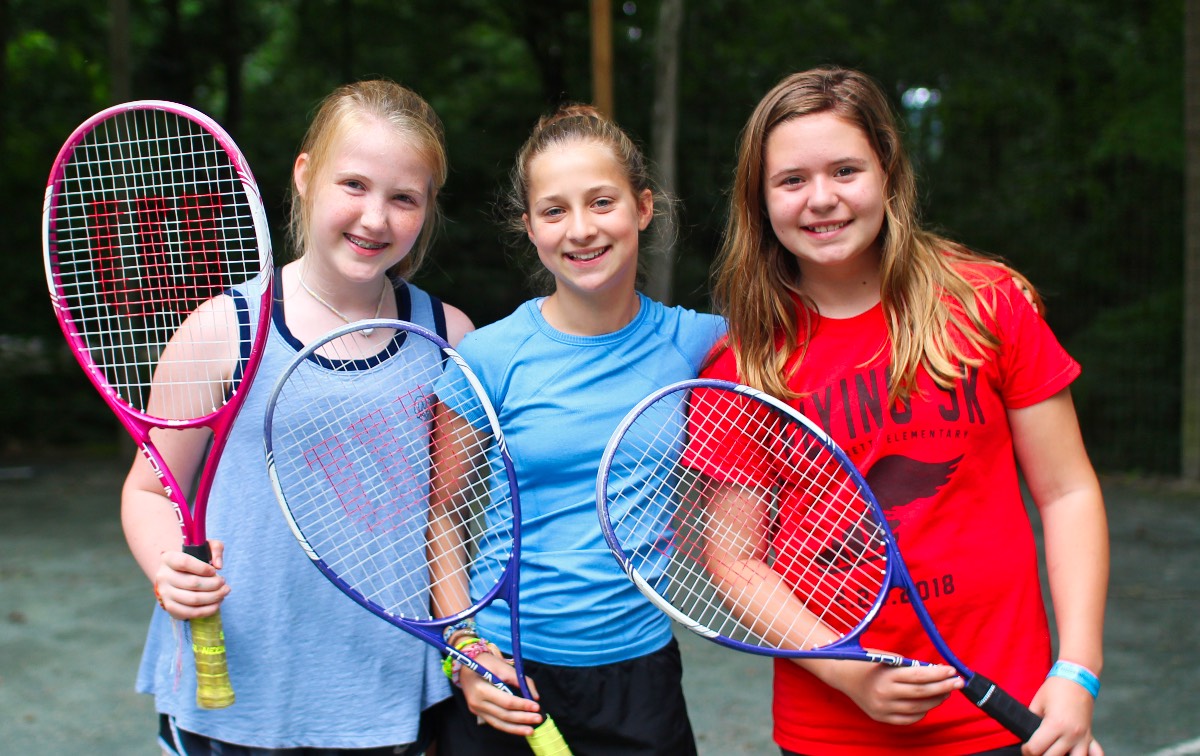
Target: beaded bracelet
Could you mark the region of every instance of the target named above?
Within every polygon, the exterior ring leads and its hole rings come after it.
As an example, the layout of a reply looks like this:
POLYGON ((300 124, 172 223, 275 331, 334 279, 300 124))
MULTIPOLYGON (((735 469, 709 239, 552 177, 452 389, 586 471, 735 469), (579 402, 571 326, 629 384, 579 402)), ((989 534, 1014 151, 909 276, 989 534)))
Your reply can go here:
POLYGON ((1097 676, 1086 667, 1068 661, 1056 661, 1052 667, 1047 677, 1059 677, 1077 683, 1090 693, 1093 698, 1097 698, 1101 685, 1097 676))
MULTIPOLYGON (((483 653, 490 651, 492 645, 487 641, 473 636, 459 642, 454 648, 473 660, 483 653)), ((460 683, 458 679, 461 666, 460 662, 452 655, 448 655, 443 661, 443 672, 457 687, 460 683)))
POLYGON ((473 617, 469 617, 443 629, 443 641, 449 644, 454 635, 462 631, 468 631, 474 636, 476 633, 476 624, 473 617))

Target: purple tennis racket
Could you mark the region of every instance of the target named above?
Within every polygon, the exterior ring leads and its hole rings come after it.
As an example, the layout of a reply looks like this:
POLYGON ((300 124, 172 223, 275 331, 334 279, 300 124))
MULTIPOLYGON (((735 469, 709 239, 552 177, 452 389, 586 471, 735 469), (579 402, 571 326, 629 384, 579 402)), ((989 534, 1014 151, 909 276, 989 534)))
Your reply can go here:
MULTIPOLYGON (((268 402, 264 433, 268 469, 280 504, 293 533, 314 565, 340 590, 365 609, 431 645, 503 690, 509 689, 470 655, 444 641, 443 632, 500 598, 510 609, 513 662, 522 696, 529 698, 520 648, 518 599, 519 503, 515 475, 494 410, 473 372, 443 339, 423 328, 400 320, 372 319, 337 328, 301 350, 280 377, 268 402)), ((527 740, 537 756, 569 756, 570 751, 548 715, 527 740)))
POLYGON ((864 650, 859 640, 894 587, 901 589, 938 653, 965 678, 964 696, 1025 742, 1040 725, 1040 718, 990 680, 968 668, 943 641, 902 558, 880 505, 851 461, 824 432, 787 404, 746 386, 712 380, 690 380, 668 386, 647 397, 628 413, 607 444, 597 481, 597 506, 603 532, 611 551, 641 592, 673 619, 699 635, 730 648, 774 657, 842 659, 915 666, 926 662, 864 650))
MULTIPOLYGON (((149 461, 178 514, 186 552, 206 561, 212 559, 204 529, 207 499, 226 439, 261 358, 270 313, 272 266, 270 239, 259 191, 244 157, 228 134, 211 118, 186 106, 160 101, 137 101, 108 108, 81 124, 62 147, 51 170, 43 207, 43 247, 49 292, 59 324, 79 364, 149 461), (152 439, 152 431, 206 428, 212 433, 211 448, 189 504, 189 481, 178 481, 152 439)), ((219 709, 233 703, 219 613, 189 622, 196 664, 198 706, 219 709)))

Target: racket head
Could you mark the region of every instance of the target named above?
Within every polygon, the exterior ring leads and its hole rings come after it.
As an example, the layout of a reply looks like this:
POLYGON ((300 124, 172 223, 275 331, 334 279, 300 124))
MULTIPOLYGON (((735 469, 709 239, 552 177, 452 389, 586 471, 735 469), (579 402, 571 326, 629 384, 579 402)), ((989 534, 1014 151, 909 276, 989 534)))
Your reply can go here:
POLYGON ((420 326, 397 320, 370 319, 339 328, 301 349, 282 374, 269 398, 264 424, 264 441, 270 478, 289 526, 311 561, 342 591, 371 612, 443 648, 441 630, 501 597, 515 607, 518 501, 514 473, 494 411, 472 370, 442 338, 420 326), (466 556, 434 578, 433 526, 447 521, 462 538, 458 553, 466 556), (437 587, 470 592, 469 602, 441 614, 431 611, 430 594, 437 587), (378 328, 396 333, 385 349, 365 348, 359 332, 378 328))
POLYGON ((182 104, 144 99, 107 108, 83 122, 62 145, 51 170, 43 204, 43 252, 48 288, 59 325, 85 373, 139 441, 144 443, 144 427, 212 427, 235 405, 259 361, 271 308, 272 248, 261 196, 245 158, 229 134, 209 116, 182 104), (175 369, 151 402, 155 370, 169 344, 175 369), (258 316, 251 319, 247 299, 259 301, 258 316))
POLYGON ((606 446, 597 481, 597 506, 602 532, 615 558, 644 595, 680 624, 712 641, 744 651, 777 657, 865 658, 857 639, 879 611, 896 577, 891 536, 881 510, 865 481, 833 441, 819 428, 789 405, 754 389, 724 381, 696 379, 670 385, 646 397, 627 414, 606 446), (815 646, 811 629, 778 625, 781 619, 751 605, 766 598, 751 594, 751 583, 731 567, 734 555, 761 561, 838 639, 815 646), (796 492, 786 503, 780 500, 784 491, 796 492))

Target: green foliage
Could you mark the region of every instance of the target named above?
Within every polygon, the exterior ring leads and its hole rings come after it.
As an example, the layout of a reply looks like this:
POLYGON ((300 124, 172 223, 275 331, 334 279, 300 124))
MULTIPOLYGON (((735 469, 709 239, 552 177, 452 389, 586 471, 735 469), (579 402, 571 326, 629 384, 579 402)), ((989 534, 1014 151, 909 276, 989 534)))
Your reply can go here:
POLYGON ((1179 348, 1182 341, 1182 303, 1178 287, 1125 306, 1104 309, 1068 346, 1084 368, 1072 391, 1084 436, 1094 464, 1100 469, 1161 474, 1174 471, 1180 452, 1179 348))
MULTIPOLYGON (((897 100, 910 86, 934 87, 942 99, 908 135, 920 170, 925 217, 933 225, 981 250, 1004 256, 1029 275, 1048 298, 1050 323, 1086 366, 1077 391, 1093 455, 1105 466, 1151 468, 1151 462, 1133 457, 1109 426, 1133 418, 1165 440, 1178 436, 1170 407, 1179 400, 1177 342, 1182 241, 1182 4, 1174 0, 1041 0, 922 2, 897 0, 738 2, 734 0, 686 0, 683 25, 678 180, 681 209, 675 300, 704 309, 709 265, 720 240, 738 132, 761 95, 788 72, 827 62, 858 67, 876 77, 897 100), (1117 357, 1129 343, 1162 345, 1152 379, 1135 376, 1117 357)), ((316 103, 336 85, 358 78, 386 75, 423 93, 445 121, 452 171, 440 200, 447 221, 419 282, 485 324, 506 314, 530 292, 523 269, 532 251, 506 237, 493 209, 514 155, 536 117, 561 100, 591 100, 588 3, 577 0, 260 0, 130 0, 132 97, 177 99, 206 111, 223 123, 246 153, 266 199, 280 261, 290 258, 281 232, 294 152, 316 103)), ((0 334, 58 338, 45 293, 39 253, 42 188, 58 147, 80 120, 110 103, 107 4, 74 0, 8 0, 0 88, 0 212, 12 247, 0 260, 7 295, 0 303, 0 334)), ((646 146, 650 139, 658 0, 613 4, 616 117, 646 146)), ((63 437, 49 410, 68 401, 72 418, 104 411, 79 377, 64 378, 54 387, 83 386, 78 400, 36 396, 59 379, 5 377, 4 427, 8 438, 63 437)))

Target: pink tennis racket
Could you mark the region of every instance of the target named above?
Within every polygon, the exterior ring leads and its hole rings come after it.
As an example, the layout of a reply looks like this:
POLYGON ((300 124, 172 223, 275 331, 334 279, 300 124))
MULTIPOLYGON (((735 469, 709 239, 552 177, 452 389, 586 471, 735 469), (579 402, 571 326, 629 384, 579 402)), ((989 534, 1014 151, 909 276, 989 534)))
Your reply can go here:
MULTIPOLYGON (((43 245, 48 287, 58 322, 79 364, 149 461, 178 514, 186 553, 211 561, 205 530, 206 503, 223 447, 262 355, 271 308, 272 257, 270 239, 260 194, 244 157, 230 136, 211 118, 186 106, 162 101, 138 101, 111 107, 89 118, 73 132, 58 154, 50 174, 43 207, 43 245), (151 430, 208 428, 213 438, 189 506, 187 491, 192 481, 178 481, 151 438, 151 430)), ((198 706, 220 709, 233 703, 219 613, 190 622, 196 665, 198 706)))

